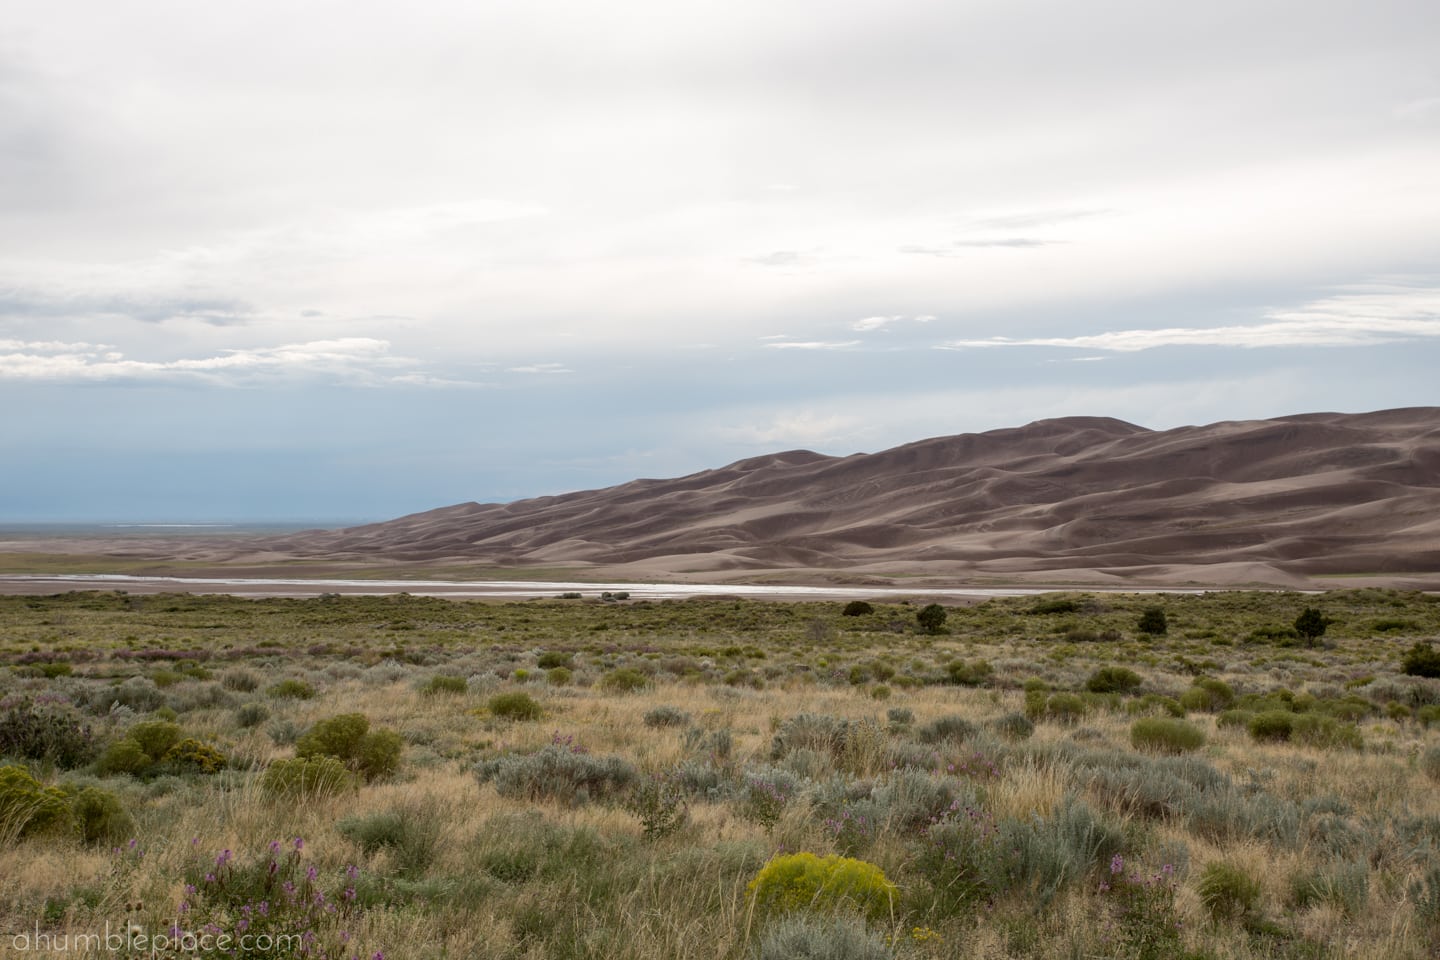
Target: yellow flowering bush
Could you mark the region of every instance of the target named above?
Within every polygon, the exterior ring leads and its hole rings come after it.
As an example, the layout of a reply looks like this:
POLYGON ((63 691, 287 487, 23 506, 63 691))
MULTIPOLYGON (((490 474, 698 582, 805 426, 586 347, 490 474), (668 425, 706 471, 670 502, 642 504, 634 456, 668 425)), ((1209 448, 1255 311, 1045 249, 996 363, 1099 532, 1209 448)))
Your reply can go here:
POLYGON ((822 858, 807 852, 774 856, 750 882, 746 890, 760 914, 783 913, 799 910, 826 911, 849 907, 873 919, 892 914, 898 891, 879 867, 864 861, 832 854, 822 858))

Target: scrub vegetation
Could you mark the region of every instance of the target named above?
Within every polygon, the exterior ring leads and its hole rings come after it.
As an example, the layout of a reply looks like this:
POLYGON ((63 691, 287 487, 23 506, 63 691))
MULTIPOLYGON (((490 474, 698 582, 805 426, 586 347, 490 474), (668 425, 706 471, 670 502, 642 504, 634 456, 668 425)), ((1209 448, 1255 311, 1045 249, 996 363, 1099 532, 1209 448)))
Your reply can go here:
POLYGON ((920 594, 910 603, 823 604, 704 599, 658 602, 592 597, 514 602, 458 601, 405 596, 274 599, 96 593, 0 598, 0 937, 75 937, 107 931, 265 933, 271 946, 245 955, 407 960, 440 956, 630 960, 826 958, 1428 958, 1440 937, 1440 681, 1429 668, 1440 625, 1437 598, 1381 589, 1313 595, 1249 592, 1133 596, 1063 593, 937 608, 920 594))

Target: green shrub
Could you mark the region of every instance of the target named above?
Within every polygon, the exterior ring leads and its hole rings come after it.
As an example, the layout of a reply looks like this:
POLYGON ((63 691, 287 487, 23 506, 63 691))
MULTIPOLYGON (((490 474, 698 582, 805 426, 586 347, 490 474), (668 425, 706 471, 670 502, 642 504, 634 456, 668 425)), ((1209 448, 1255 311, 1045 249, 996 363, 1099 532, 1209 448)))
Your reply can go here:
POLYGON ((774 856, 756 875, 746 889, 757 912, 762 916, 800 911, 825 912, 848 909, 875 920, 893 915, 898 892, 879 867, 867 862, 831 854, 822 858, 807 852, 774 856))
POLYGON ((922 633, 929 635, 937 635, 945 632, 945 624, 948 617, 948 612, 944 607, 936 603, 932 603, 916 612, 916 623, 922 633))
POLYGON ((1238 866, 1220 861, 1208 863, 1202 872, 1197 887, 1202 902, 1213 919, 1238 919, 1254 914, 1258 906, 1261 890, 1259 882, 1238 866))
POLYGON ((377 729, 369 732, 360 740, 351 763, 365 780, 377 780, 389 777, 398 769, 403 747, 402 737, 396 732, 388 729, 377 729))
POLYGON ((313 686, 307 682, 297 679, 286 679, 271 686, 267 692, 272 698, 281 699, 291 699, 306 700, 311 699, 315 696, 316 692, 313 686))
POLYGON ((1171 718, 1146 718, 1135 721, 1131 728, 1131 744, 1137 749, 1177 754, 1197 749, 1205 744, 1205 736, 1201 729, 1184 720, 1171 718))
POLYGON ((872 604, 862 600, 854 600, 847 603, 842 610, 842 616, 853 617, 868 615, 874 613, 874 608, 872 604))
POLYGON ((1168 620, 1164 609, 1158 606, 1151 606, 1144 609, 1137 622, 1137 631, 1143 634, 1154 636, 1165 635, 1168 630, 1168 620))
POLYGON ((134 836, 135 826, 133 820, 115 795, 109 791, 93 787, 85 787, 74 797, 71 807, 76 824, 83 841, 92 844, 116 844, 134 836))
POLYGON ((137 723, 130 727, 126 734, 127 738, 135 742, 150 759, 151 763, 158 762, 181 739, 182 731, 178 725, 172 722, 160 720, 137 723))
POLYGON ((609 672, 600 679, 600 687, 605 690, 618 693, 629 693, 637 691, 647 686, 650 681, 647 675, 632 668, 619 668, 609 672))
POLYGON ((1071 724, 1075 723, 1086 714, 1088 709, 1084 699, 1077 695, 1066 693, 1057 693, 1050 696, 1045 702, 1044 715, 1049 718, 1063 724, 1071 724))
POLYGON ((537 667, 541 669, 568 668, 573 668, 573 654, 565 651, 547 651, 540 654, 537 658, 537 667))
POLYGON ((893 960, 896 955, 881 935, 868 930, 863 921, 855 918, 841 917, 820 918, 801 915, 786 916, 766 927, 761 936, 757 960, 893 960))
POLYGON ((573 674, 570 668, 562 666, 557 666, 546 671, 546 680, 550 685, 557 686, 564 686, 570 684, 573 679, 573 674))
POLYGON ((645 726, 653 728, 662 728, 687 725, 691 719, 690 714, 676 707, 663 705, 652 708, 643 714, 643 722, 645 726))
POLYGON ((187 738, 178 742, 167 751, 162 759, 165 764, 184 771, 205 774, 214 774, 225 768, 227 761, 226 757, 215 748, 196 739, 187 738))
POLYGON ((1269 710, 1254 716, 1248 721, 1248 729, 1251 737, 1258 741, 1288 741, 1293 733, 1295 715, 1287 711, 1279 710, 1269 710))
POLYGON ((1432 746, 1420 757, 1420 768, 1424 774, 1436 783, 1440 783, 1440 746, 1432 746))
POLYGON ((1125 693, 1139 687, 1143 681, 1140 676, 1128 668, 1111 666, 1098 669, 1087 680, 1085 689, 1095 693, 1125 693))
POLYGON ((463 694, 467 692, 467 682, 465 677, 449 675, 437 675, 432 677, 420 687, 420 693, 424 695, 453 694, 463 694))
POLYGON ((1292 728, 1292 740, 1309 746, 1323 748, 1341 747, 1358 750, 1363 749, 1363 738, 1357 726, 1353 724, 1341 723, 1331 717, 1312 714, 1300 714, 1295 716, 1292 728))
POLYGON ((237 725, 245 729, 250 729, 258 726, 270 717, 269 709, 262 703, 252 702, 243 705, 235 711, 235 717, 237 725))
POLYGON ((947 665, 947 672, 950 680, 954 683, 967 686, 980 686, 989 682, 993 673, 993 669, 990 663, 982 659, 968 662, 960 661, 954 661, 947 665))
POLYGON ((398 767, 403 742, 396 732, 383 729, 371 731, 368 718, 364 714, 353 713, 338 715, 318 722, 296 741, 297 758, 311 759, 329 756, 340 760, 367 780, 381 779, 392 774, 398 767))
POLYGON ((102 753, 97 763, 96 770, 101 776, 120 774, 141 775, 155 762, 135 740, 127 737, 111 742, 102 753))
POLYGON ((64 792, 57 788, 43 786, 23 766, 2 766, 0 770, 0 849, 20 838, 45 835, 63 835, 74 830, 75 825, 69 801, 64 792))
POLYGON ((294 802, 301 800, 327 799, 355 789, 358 785, 358 779, 338 758, 328 756, 275 761, 267 767, 260 780, 261 791, 270 799, 294 802))
POLYGON ((332 716, 316 723, 296 740, 296 756, 303 758, 329 756, 344 760, 351 760, 355 755, 361 740, 369 730, 370 724, 368 717, 360 713, 349 713, 332 716))
POLYGON ((638 774, 630 763, 618 757, 596 757, 562 744, 551 744, 532 754, 508 754, 481 762, 475 769, 480 783, 492 782, 501 796, 535 800, 556 800, 571 806, 578 806, 590 801, 607 800, 628 790, 637 780, 638 774))
POLYGON ((1079 606, 1076 601, 1067 599, 1038 600, 1028 611, 1031 615, 1047 615, 1068 614, 1078 612, 1079 606))
POLYGON ((1329 626, 1333 621, 1327 617, 1317 608, 1307 607, 1297 617, 1293 625, 1295 632, 1311 644, 1324 634, 1329 626))
POLYGON ((1212 678, 1202 678, 1195 681, 1192 687, 1181 695, 1180 704, 1187 709, 1214 712, 1228 708, 1234 701, 1234 693, 1230 686, 1222 681, 1212 678))
POLYGON ((1402 661, 1402 672, 1406 675, 1429 678, 1440 678, 1440 653, 1428 642, 1421 642, 1417 641, 1405 655, 1402 661))
POLYGON ((21 702, 13 705, 0 714, 0 755, 17 759, 43 761, 67 769, 85 765, 95 756, 96 748, 91 729, 68 709, 50 706, 36 708, 32 703, 21 702))
POLYGON ((539 719, 543 712, 541 706, 529 694, 518 691, 495 694, 490 698, 487 705, 491 715, 504 719, 519 721, 527 721, 539 719))
POLYGON ((1217 727, 1224 728, 1236 727, 1241 728, 1248 728, 1255 715, 1252 711, 1240 709, 1229 709, 1219 714, 1216 719, 1217 727))
POLYGON ((1183 718, 1186 712, 1184 706, 1174 698, 1154 693, 1147 693, 1140 697, 1126 701, 1125 708, 1126 713, 1135 716, 1150 715, 1162 713, 1175 718, 1183 718))

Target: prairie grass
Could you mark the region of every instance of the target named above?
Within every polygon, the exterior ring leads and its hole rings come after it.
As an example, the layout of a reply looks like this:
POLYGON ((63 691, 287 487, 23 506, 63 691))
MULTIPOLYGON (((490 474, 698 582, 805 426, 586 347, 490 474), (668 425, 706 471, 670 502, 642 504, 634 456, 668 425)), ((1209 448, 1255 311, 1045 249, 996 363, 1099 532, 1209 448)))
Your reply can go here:
MULTIPOLYGON (((133 821, 133 839, 7 823, 0 849, 0 955, 21 931, 81 934, 124 923, 162 932, 174 921, 196 867, 230 853, 238 875, 259 876, 275 842, 337 907, 305 918, 315 935, 348 956, 745 960, 795 953, 910 958, 989 957, 1428 958, 1440 930, 1440 723, 1440 680, 1403 674, 1406 651, 1440 635, 1440 602, 1420 595, 1363 589, 1318 597, 1253 593, 1136 597, 1071 593, 950 608, 941 634, 925 634, 914 621, 923 599, 846 614, 842 605, 724 600, 463 602, 401 596, 263 600, 99 594, 0 598, 0 720, 11 763, 76 811, 124 811, 133 821), (849 857, 872 865, 896 886, 894 909, 864 918, 836 904, 757 917, 746 889, 780 852, 849 857), (297 763, 297 751, 335 770, 325 789, 267 785, 297 763), (218 751, 225 766, 207 773, 164 759, 182 741, 218 751), (1325 637, 1308 645, 1288 627, 1306 605, 1334 619, 1325 637), (1157 601, 1167 617, 1165 635, 1139 633, 1136 622, 1157 601), (127 737, 144 761, 128 766, 98 762, 127 737), (378 768, 356 746, 374 731, 389 731, 378 768), (86 750, 53 748, 85 729, 86 750)), ((232 929, 238 894, 208 900, 209 921, 232 929)))

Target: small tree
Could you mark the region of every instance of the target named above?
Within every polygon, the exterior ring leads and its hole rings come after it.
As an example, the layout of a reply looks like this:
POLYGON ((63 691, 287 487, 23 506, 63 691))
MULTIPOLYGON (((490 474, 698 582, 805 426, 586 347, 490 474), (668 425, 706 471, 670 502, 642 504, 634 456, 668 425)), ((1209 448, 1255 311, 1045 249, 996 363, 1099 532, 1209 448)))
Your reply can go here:
POLYGON ((1306 607, 1294 622, 1294 629, 1308 644, 1312 644, 1325 633, 1328 626, 1332 621, 1328 618, 1317 608, 1306 607))
POLYGON ((932 603, 923 608, 916 613, 916 621, 923 632, 932 635, 936 635, 943 632, 948 613, 944 607, 936 603, 932 603))
POLYGON ((1168 621, 1164 610, 1158 606, 1152 606, 1144 609, 1137 623, 1137 630, 1141 633, 1154 636, 1165 635, 1168 630, 1168 621))
POLYGON ((1440 653, 1430 643, 1417 641, 1402 659, 1402 670, 1405 675, 1430 678, 1440 678, 1440 653))

